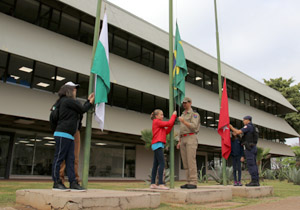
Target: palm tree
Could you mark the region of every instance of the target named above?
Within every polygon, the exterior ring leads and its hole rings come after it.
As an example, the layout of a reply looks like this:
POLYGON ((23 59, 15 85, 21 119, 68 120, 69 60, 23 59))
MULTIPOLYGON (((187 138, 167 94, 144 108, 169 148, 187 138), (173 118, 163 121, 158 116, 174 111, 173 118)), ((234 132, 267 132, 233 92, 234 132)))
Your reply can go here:
POLYGON ((260 175, 263 168, 262 161, 270 158, 271 156, 271 154, 269 154, 270 150, 270 148, 266 148, 266 149, 259 147, 257 147, 257 156, 256 158, 259 171, 259 173, 260 175))

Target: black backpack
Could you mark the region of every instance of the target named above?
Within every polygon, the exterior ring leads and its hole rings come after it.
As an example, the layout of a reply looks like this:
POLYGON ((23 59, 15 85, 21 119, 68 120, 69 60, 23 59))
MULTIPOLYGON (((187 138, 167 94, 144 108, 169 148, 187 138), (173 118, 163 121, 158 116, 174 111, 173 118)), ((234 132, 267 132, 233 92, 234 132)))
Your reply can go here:
POLYGON ((55 131, 58 123, 59 118, 59 114, 60 100, 59 100, 51 107, 50 112, 51 110, 49 118, 50 123, 50 127, 52 131, 55 131))

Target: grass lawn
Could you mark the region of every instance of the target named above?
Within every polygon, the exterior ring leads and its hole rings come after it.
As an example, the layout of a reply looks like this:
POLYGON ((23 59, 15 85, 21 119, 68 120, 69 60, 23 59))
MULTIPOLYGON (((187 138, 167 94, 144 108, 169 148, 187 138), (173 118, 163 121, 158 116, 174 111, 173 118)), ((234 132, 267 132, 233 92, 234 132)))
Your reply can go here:
MULTIPOLYGON (((259 203, 270 202, 287 197, 292 196, 300 196, 300 186, 284 181, 283 182, 266 180, 260 184, 262 185, 269 186, 274 186, 274 196, 271 198, 261 198, 257 199, 239 198, 234 198, 230 201, 221 203, 220 208, 216 207, 212 207, 210 204, 204 205, 192 205, 172 204, 162 203, 158 209, 160 210, 187 209, 211 210, 210 209, 216 210, 231 209, 230 204, 234 204, 234 207, 245 206, 254 204, 259 203)), ((0 207, 14 206, 16 197, 15 194, 16 190, 21 189, 52 189, 52 182, 44 181, 8 181, 2 180, 0 183, 0 207)), ((149 186, 143 182, 111 182, 89 182, 89 188, 100 189, 123 190, 127 188, 145 188, 149 186)), ((214 185, 217 183, 212 181, 208 183, 199 184, 199 186, 210 185, 214 185)), ((176 182, 174 187, 178 187, 184 183, 182 182, 176 182)))

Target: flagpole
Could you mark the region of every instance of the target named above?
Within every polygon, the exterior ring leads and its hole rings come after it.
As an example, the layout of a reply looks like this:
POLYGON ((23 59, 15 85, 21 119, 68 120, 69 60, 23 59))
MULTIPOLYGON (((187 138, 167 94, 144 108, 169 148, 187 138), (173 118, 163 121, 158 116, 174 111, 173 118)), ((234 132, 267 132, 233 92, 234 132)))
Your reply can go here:
MULTIPOLYGON (((82 186, 87 189, 88 183, 89 168, 90 154, 91 141, 92 121, 92 110, 87 111, 86 124, 85 134, 84 151, 83 167, 82 182, 82 186)), ((92 56, 91 69, 92 67, 94 58, 97 44, 98 43, 100 27, 100 17, 102 0, 98 0, 97 5, 96 17, 95 21, 94 34, 93 45, 92 56)), ((94 90, 94 74, 90 72, 88 95, 90 95, 94 90)))
MULTIPOLYGON (((221 65, 220 54, 219 37, 218 27, 217 10, 217 4, 216 0, 214 0, 215 19, 216 32, 216 36, 217 54, 218 72, 218 78, 219 96, 219 102, 221 108, 222 90, 221 71, 221 65)), ((226 161, 224 157, 222 157, 222 165, 223 181, 223 185, 227 185, 226 172, 226 161)))
MULTIPOLYGON (((173 78, 173 30, 173 0, 169 0, 169 115, 171 118, 174 108, 174 103, 173 105, 174 97, 173 78)), ((174 128, 173 128, 170 133, 170 188, 174 188, 174 128)))

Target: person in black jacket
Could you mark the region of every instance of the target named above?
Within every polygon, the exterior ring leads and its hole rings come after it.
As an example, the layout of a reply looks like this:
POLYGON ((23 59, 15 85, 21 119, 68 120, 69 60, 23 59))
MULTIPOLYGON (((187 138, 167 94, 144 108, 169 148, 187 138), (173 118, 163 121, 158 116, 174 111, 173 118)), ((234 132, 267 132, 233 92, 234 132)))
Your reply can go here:
POLYGON ((242 186, 241 181, 241 162, 244 162, 244 149, 242 145, 241 144, 241 140, 239 135, 233 134, 231 138, 231 152, 233 169, 234 185, 235 186, 242 186), (236 175, 238 171, 238 179, 236 175))
POLYGON ((78 129, 80 125, 81 121, 81 116, 91 108, 93 107, 94 99, 94 95, 93 93, 89 96, 87 101, 83 105, 78 101, 76 99, 77 87, 80 86, 72 82, 68 82, 60 88, 59 93, 58 91, 59 98, 56 104, 60 103, 59 104, 59 116, 57 125, 54 133, 54 137, 56 142, 56 146, 52 170, 52 178, 54 182, 53 190, 59 190, 66 191, 68 190, 65 186, 60 179, 60 174, 59 174, 62 161, 65 160, 66 164, 67 173, 70 184, 70 191, 85 191, 85 189, 81 187, 76 179, 74 169, 74 135, 78 129))

